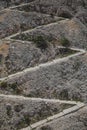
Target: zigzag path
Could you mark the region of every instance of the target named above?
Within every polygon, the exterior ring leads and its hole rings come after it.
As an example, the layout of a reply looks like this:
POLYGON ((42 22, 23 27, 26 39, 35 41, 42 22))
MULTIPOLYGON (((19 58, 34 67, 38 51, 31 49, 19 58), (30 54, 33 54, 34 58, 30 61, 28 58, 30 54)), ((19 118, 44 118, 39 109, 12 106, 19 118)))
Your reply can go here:
MULTIPOLYGON (((16 95, 8 95, 0 94, 0 98, 1 97, 8 99, 23 100, 39 101, 51 102, 58 103, 56 102, 69 104, 76 105, 60 113, 53 116, 49 117, 46 119, 38 122, 34 124, 29 126, 29 127, 22 129, 20 130, 33 130, 35 128, 48 122, 66 115, 74 112, 77 111, 83 107, 85 107, 85 104, 81 102, 71 101, 64 100, 52 99, 35 98, 30 98, 16 95)), ((70 49, 77 50, 78 52, 78 53, 65 57, 58 59, 53 60, 53 61, 42 64, 40 64, 37 66, 31 68, 27 68, 20 72, 18 72, 14 74, 9 75, 8 77, 0 78, 0 80, 1 82, 7 79, 11 79, 17 76, 17 77, 25 73, 32 71, 34 71, 42 67, 45 67, 56 64, 57 63, 59 63, 69 60, 69 58, 71 58, 81 55, 85 54, 86 52, 85 50, 77 48, 72 48, 70 49)), ((48 27, 50 27, 52 25, 57 24, 57 22, 53 22, 55 23, 51 23, 46 25, 39 26, 33 29, 25 31, 22 33, 26 33, 31 31, 35 29, 43 26, 48 27)), ((25 4, 23 4, 16 6, 11 7, 1 10, 0 12, 8 10, 15 9, 15 7, 20 7, 27 4, 26 2, 25 4)), ((16 33, 16 34, 11 35, 3 39, 4 41, 4 39, 7 40, 12 40, 11 38, 19 34, 20 33, 16 33)), ((23 42, 25 41, 20 41, 23 42)), ((20 12, 22 12, 21 10, 20 12)), ((67 18, 66 20, 68 20, 67 18)), ((27 42, 29 42, 28 40, 27 42)))

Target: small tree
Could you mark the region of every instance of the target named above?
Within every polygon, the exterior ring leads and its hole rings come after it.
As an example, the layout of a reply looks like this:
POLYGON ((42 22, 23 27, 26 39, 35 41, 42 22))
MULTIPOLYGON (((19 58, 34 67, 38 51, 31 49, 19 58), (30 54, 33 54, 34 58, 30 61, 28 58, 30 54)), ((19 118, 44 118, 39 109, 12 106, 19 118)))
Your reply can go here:
POLYGON ((38 47, 43 50, 45 50, 48 46, 48 44, 46 40, 41 36, 38 36, 34 39, 33 40, 34 42, 37 46, 38 47))
POLYGON ((0 53, 0 64, 1 64, 3 57, 2 53, 1 55, 0 53))
POLYGON ((53 128, 48 125, 44 126, 43 127, 42 125, 41 130, 53 130, 51 129, 53 128))
POLYGON ((52 13, 50 13, 51 18, 54 18, 54 14, 52 13))
POLYGON ((68 48, 70 46, 70 42, 67 38, 63 37, 61 40, 61 45, 65 47, 66 48, 68 48))
POLYGON ((6 6, 9 7, 11 0, 6 0, 6 6))
POLYGON ((26 29, 26 23, 22 23, 20 26, 21 31, 27 30, 26 29))
POLYGON ((2 82, 0 82, 0 86, 3 90, 4 89, 8 87, 8 83, 4 81, 2 82))

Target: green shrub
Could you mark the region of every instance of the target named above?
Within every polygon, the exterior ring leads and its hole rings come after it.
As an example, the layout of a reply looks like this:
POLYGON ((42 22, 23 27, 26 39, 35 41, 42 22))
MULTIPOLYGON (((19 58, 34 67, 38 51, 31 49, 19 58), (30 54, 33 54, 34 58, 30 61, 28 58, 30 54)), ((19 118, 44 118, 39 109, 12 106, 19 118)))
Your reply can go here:
POLYGON ((62 99, 69 100, 69 96, 68 91, 69 90, 65 89, 61 91, 59 95, 60 99, 61 99, 64 100, 62 99))
POLYGON ((3 89, 8 87, 8 86, 7 82, 4 81, 0 83, 0 87, 3 89))
POLYGON ((6 109, 8 117, 11 118, 12 116, 12 109, 11 104, 6 104, 6 109))
POLYGON ((82 102, 83 101, 82 98, 81 94, 78 92, 76 94, 75 92, 72 96, 72 100, 77 101, 78 103, 78 101, 82 102))
POLYGON ((1 82, 0 81, 0 85, 1 89, 8 89, 6 90, 10 89, 8 90, 12 89, 15 94, 21 94, 22 92, 22 88, 18 87, 18 86, 17 82, 13 83, 10 84, 5 81, 1 82))
POLYGON ((21 94, 22 90, 20 87, 19 88, 17 82, 14 83, 8 85, 10 86, 8 87, 12 88, 15 94, 21 94))
POLYGON ((30 125, 31 121, 31 119, 28 112, 25 112, 23 116, 24 116, 24 119, 27 125, 30 125))
POLYGON ((3 56, 2 55, 1 53, 0 55, 0 64, 1 64, 3 56))
POLYGON ((66 47, 67 49, 70 45, 70 43, 68 39, 64 37, 60 39, 62 40, 60 41, 62 46, 66 47))
POLYGON ((34 42, 38 48, 46 50, 45 49, 48 47, 48 43, 42 36, 38 36, 34 39, 33 40, 34 42))
POLYGON ((12 88, 14 90, 18 89, 17 88, 17 83, 11 83, 13 84, 9 84, 10 88, 12 88))
POLYGON ((42 126, 40 130, 52 130, 52 128, 50 126, 46 125, 47 126, 42 126))
POLYGON ((52 13, 50 14, 51 18, 54 18, 54 14, 52 13))
POLYGON ((65 11, 61 11, 58 16, 60 17, 67 18, 71 19, 73 17, 71 13, 70 15, 70 12, 65 11))

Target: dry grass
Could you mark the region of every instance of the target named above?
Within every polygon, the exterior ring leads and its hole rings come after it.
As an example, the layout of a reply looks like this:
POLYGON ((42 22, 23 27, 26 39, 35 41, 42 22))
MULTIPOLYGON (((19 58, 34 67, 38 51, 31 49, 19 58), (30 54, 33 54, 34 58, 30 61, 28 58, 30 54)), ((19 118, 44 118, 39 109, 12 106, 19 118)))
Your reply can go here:
POLYGON ((9 45, 6 43, 2 43, 4 44, 0 45, 0 54, 2 54, 5 58, 7 56, 9 48, 9 45))

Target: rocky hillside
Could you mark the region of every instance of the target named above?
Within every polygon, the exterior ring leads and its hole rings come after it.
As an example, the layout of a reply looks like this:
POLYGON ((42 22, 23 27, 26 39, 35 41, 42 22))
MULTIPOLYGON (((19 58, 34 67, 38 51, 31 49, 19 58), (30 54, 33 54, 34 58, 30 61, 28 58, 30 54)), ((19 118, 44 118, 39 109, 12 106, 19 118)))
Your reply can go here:
POLYGON ((82 20, 83 18, 86 23, 87 19, 85 16, 86 15, 87 15, 86 11, 87 7, 87 1, 85 0, 34 0, 36 1, 29 3, 31 4, 26 4, 26 6, 19 7, 17 8, 21 10, 24 9, 25 11, 29 11, 30 10, 39 12, 44 13, 56 15, 60 17, 70 18, 78 16, 79 20, 81 15, 82 20), (85 15, 82 15, 83 14, 85 15))
POLYGON ((81 130, 87 130, 87 0, 1 0, 0 3, 0 130, 81 130))

